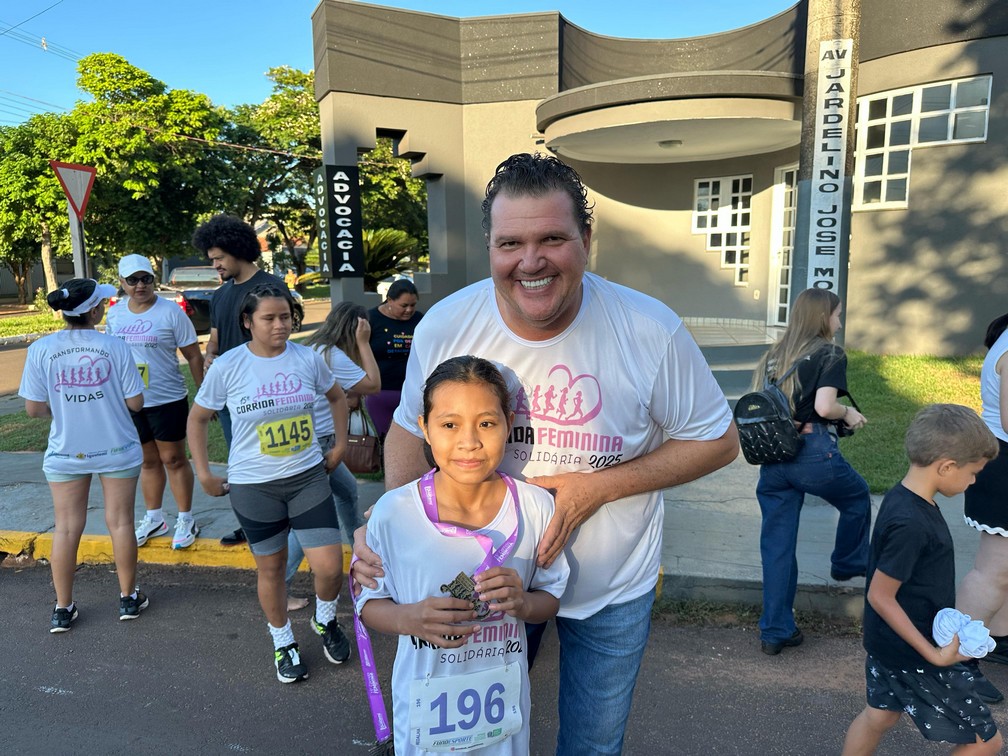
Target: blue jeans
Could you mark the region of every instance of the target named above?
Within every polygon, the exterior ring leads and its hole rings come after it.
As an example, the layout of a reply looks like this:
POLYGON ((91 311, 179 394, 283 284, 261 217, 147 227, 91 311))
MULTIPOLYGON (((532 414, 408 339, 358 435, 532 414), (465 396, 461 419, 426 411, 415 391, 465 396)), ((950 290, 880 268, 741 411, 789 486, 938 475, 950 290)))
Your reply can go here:
POLYGON ((653 589, 642 596, 625 603, 606 607, 587 619, 575 620, 557 617, 556 621, 560 643, 558 756, 587 756, 591 754, 620 754, 636 681, 648 636, 655 593, 653 589))
POLYGON ((839 518, 831 560, 833 571, 849 575, 863 574, 867 568, 871 507, 868 485, 841 455, 835 437, 822 425, 816 424, 812 433, 803 436, 804 444, 797 457, 790 462, 762 465, 756 492, 762 514, 760 546, 763 576, 763 610, 759 624, 762 642, 779 642, 791 637, 796 632, 793 609, 797 586, 798 570, 796 551, 800 515, 806 492, 821 497, 838 510, 839 518))
MULTIPOLYGON (((337 516, 344 542, 348 544, 353 544, 353 531, 365 523, 358 510, 358 494, 357 479, 342 462, 328 476, 330 488, 333 494, 337 516)), ((288 533, 288 550, 286 574, 286 582, 289 589, 304 557, 304 552, 293 530, 288 533)))

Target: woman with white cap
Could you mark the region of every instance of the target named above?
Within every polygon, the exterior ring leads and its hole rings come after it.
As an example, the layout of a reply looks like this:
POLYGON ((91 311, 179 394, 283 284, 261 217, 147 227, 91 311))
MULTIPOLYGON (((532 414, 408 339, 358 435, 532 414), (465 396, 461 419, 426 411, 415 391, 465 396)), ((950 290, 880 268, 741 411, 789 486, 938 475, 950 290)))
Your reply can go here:
POLYGON ((187 548, 194 543, 199 530, 191 511, 195 477, 186 455, 185 441, 188 410, 187 387, 179 368, 176 350, 180 351, 187 362, 197 387, 202 383, 204 362, 193 325, 184 312, 173 302, 160 297, 155 293, 153 269, 147 257, 131 254, 122 258, 118 266, 120 284, 128 297, 109 309, 106 330, 129 345, 144 382, 144 407, 131 415, 143 448, 143 461, 139 482, 147 511, 135 531, 138 548, 151 538, 168 534, 168 527, 161 508, 167 482, 179 510, 172 542, 172 549, 187 548))
POLYGON ((19 393, 26 401, 26 413, 33 418, 53 418, 43 468, 52 493, 55 517, 51 562, 56 601, 49 632, 66 632, 79 614, 72 595, 77 551, 86 521, 91 476, 100 475, 104 498, 105 520, 111 539, 120 591, 119 620, 133 620, 148 606, 148 599, 136 586, 137 547, 133 531, 133 506, 142 457, 141 445, 129 413, 143 408, 143 383, 130 350, 121 340, 93 329, 104 316, 104 300, 116 293, 115 287, 88 279, 71 279, 47 296, 49 306, 62 312, 66 328, 32 343, 28 350, 19 393))

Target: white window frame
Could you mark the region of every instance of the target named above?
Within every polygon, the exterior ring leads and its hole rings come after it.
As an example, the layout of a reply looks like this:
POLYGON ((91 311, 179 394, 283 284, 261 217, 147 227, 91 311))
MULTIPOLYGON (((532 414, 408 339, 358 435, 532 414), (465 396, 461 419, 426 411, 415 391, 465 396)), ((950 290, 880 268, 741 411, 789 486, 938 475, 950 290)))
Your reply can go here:
POLYGON ((853 210, 864 211, 908 208, 912 157, 915 149, 962 143, 981 143, 987 141, 992 78, 989 74, 934 82, 859 97, 856 121, 856 141, 853 210), (956 138, 954 133, 957 116, 971 113, 983 114, 983 135, 956 138), (959 106, 957 102, 960 86, 976 82, 986 82, 986 95, 978 105, 959 106), (946 137, 943 139, 920 141, 921 120, 946 116, 946 137), (950 86, 949 106, 932 110, 923 110, 924 91, 944 86, 950 86), (906 143, 891 144, 893 126, 901 123, 909 123, 909 133, 906 143), (869 149, 867 145, 869 129, 884 126, 885 134, 882 146, 869 149), (885 200, 890 182, 905 181, 904 197, 898 200, 885 200), (906 96, 912 98, 909 112, 892 115, 892 108, 894 99, 906 96), (864 202, 864 195, 866 184, 880 183, 880 202, 864 202), (905 171, 892 171, 890 163, 895 155, 907 151, 905 171), (865 176, 868 161, 872 158, 882 158, 882 172, 865 176), (880 118, 870 119, 871 104, 885 101, 885 114, 880 118))
POLYGON ((734 286, 748 287, 751 262, 751 236, 753 181, 753 174, 740 174, 731 176, 707 177, 694 180, 694 200, 691 224, 692 233, 706 235, 706 250, 720 253, 720 269, 732 269, 734 286), (735 192, 733 184, 739 181, 739 190, 735 192), (748 182, 749 190, 743 188, 744 182, 748 182))

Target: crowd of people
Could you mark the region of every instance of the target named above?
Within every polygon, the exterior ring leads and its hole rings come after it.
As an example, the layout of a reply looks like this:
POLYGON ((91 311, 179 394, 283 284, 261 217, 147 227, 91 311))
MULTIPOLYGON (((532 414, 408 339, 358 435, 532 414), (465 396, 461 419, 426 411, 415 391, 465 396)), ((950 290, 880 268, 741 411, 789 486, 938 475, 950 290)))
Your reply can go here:
MULTIPOLYGON (((558 754, 619 754, 645 649, 660 566, 664 490, 704 476, 734 461, 740 444, 725 397, 680 317, 660 301, 587 272, 593 212, 579 174, 555 157, 518 153, 498 165, 481 207, 492 276, 446 297, 422 315, 413 283, 397 280, 376 309, 340 302, 304 345, 290 341, 294 306, 287 284, 257 267, 261 247, 252 227, 237 218, 220 214, 198 227, 192 239, 224 281, 211 300, 211 330, 204 356, 186 316, 155 294, 150 260, 127 254, 117 266, 125 298, 108 312, 105 334, 96 330, 114 287, 73 278, 47 297, 67 326, 30 346, 20 391, 30 416, 53 418, 44 464, 56 518, 51 566, 56 595, 49 631, 66 633, 80 614, 71 590, 92 475, 101 479, 118 580, 120 620, 135 619, 150 602, 136 584, 137 547, 170 531, 161 505, 167 484, 178 507, 171 547, 190 548, 200 533, 191 508, 195 480, 208 496, 228 496, 239 527, 225 542, 249 544, 278 681, 291 684, 309 676, 287 613, 309 605, 289 589, 304 559, 311 569, 315 595, 311 624, 330 663, 347 662, 352 647, 336 615, 343 574, 342 542, 354 542, 352 607, 366 626, 400 637, 392 673, 393 725, 386 744, 402 754, 475 749, 487 754, 529 754, 529 671, 550 621, 559 635, 558 754), (343 463, 351 412, 363 406, 385 443, 385 491, 365 523, 358 508, 356 479, 343 463), (226 479, 209 467, 208 428, 219 421, 228 449, 226 479), (186 361, 198 390, 190 408, 177 353, 186 361), (146 510, 134 529, 133 510, 138 479, 146 510)), ((922 409, 906 433, 909 472, 884 500, 872 533, 869 487, 839 452, 838 438, 868 422, 849 398, 846 352, 833 340, 841 326, 842 302, 833 292, 812 288, 796 297, 789 325, 757 366, 753 384, 778 380, 803 443, 794 459, 761 465, 756 494, 762 516, 763 611, 759 622, 761 650, 772 657, 804 642, 794 617, 799 517, 806 493, 822 496, 840 512, 830 574, 838 582, 865 576, 866 707, 847 731, 844 754, 871 753, 905 712, 927 738, 959 744, 959 753, 996 753, 1002 738, 986 705, 1002 697, 978 669, 988 644, 1008 660, 1008 518, 1001 505, 1008 482, 1008 393, 999 390, 1008 365, 1008 314, 990 325, 982 377, 982 415, 951 404, 922 409), (981 532, 976 564, 956 598, 951 538, 934 496, 966 492, 966 521, 981 532), (936 614, 956 608, 987 625, 981 644, 958 625, 942 643, 931 634, 936 614)))

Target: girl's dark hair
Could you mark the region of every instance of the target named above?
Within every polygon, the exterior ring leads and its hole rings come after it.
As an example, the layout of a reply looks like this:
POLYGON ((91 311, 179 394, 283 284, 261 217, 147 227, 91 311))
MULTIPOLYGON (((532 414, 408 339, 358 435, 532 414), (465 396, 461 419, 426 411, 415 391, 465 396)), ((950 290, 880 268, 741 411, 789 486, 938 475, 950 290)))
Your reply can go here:
MULTIPOLYGON (((55 311, 71 310, 85 302, 94 292, 97 284, 94 280, 86 278, 76 278, 66 281, 61 287, 47 294, 46 300, 48 305, 55 311)), ((79 315, 72 315, 62 314, 63 319, 67 324, 77 326, 86 326, 91 325, 90 319, 91 313, 86 313, 79 315)))
POLYGON ((367 312, 365 308, 353 302, 343 301, 335 305, 327 316, 322 326, 312 333, 304 343, 309 346, 321 346, 324 354, 328 354, 329 350, 334 346, 341 350, 356 364, 360 365, 362 360, 356 340, 356 331, 359 318, 367 318, 367 312))
POLYGON ((407 279, 398 279, 392 283, 387 292, 386 297, 386 301, 393 301, 398 299, 405 294, 410 294, 419 297, 417 289, 413 282, 407 279))
POLYGON ((1002 334, 1008 327, 1008 312, 992 321, 988 326, 984 342, 985 348, 990 349, 1002 334))
POLYGON ((258 308, 261 301, 268 298, 280 298, 287 302, 292 319, 294 315, 294 301, 286 287, 278 284, 261 284, 248 291, 242 300, 238 315, 241 332, 247 338, 251 338, 251 333, 246 323, 246 316, 251 323, 252 316, 258 308))
POLYGON ((432 397, 436 388, 445 383, 482 383, 488 385, 498 398, 505 417, 510 413, 510 395, 505 380, 496 366, 488 360, 470 355, 450 358, 439 364, 432 372, 425 383, 423 393, 423 420, 427 423, 432 406, 432 397))
MULTIPOLYGON (((441 385, 447 383, 457 383, 486 384, 497 395, 505 418, 510 412, 510 396, 505 380, 496 366, 487 360, 470 355, 451 358, 440 363, 432 372, 425 383, 423 391, 423 419, 426 426, 432 407, 432 397, 435 390, 441 385)), ((427 463, 437 468, 430 445, 424 440, 424 453, 427 463)))

